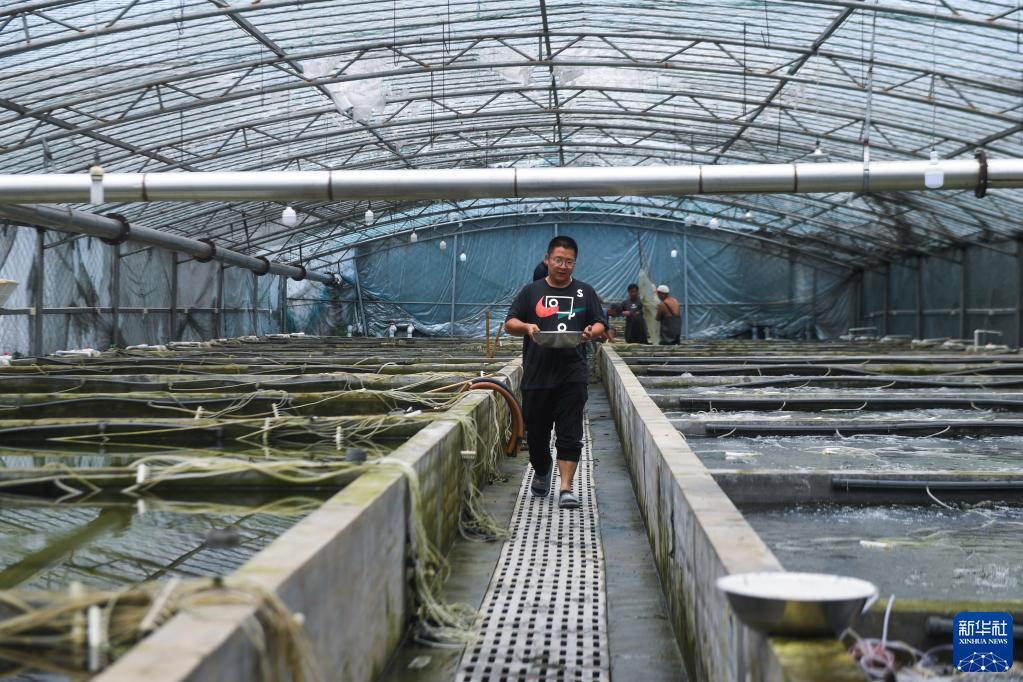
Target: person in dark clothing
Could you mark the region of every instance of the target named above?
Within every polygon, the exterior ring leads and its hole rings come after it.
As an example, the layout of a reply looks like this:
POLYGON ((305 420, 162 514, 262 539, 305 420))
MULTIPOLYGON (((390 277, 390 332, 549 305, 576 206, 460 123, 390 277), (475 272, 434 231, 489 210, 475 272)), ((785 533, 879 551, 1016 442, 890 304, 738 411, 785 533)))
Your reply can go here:
POLYGON ((680 343, 681 327, 680 305, 677 299, 670 296, 670 288, 666 285, 662 284, 655 289, 660 302, 657 309, 656 318, 660 323, 660 345, 676 345, 680 343))
MULTIPOLYGON (((569 349, 545 348, 531 342, 526 350, 522 383, 523 411, 531 464, 534 471, 531 489, 535 496, 544 497, 549 493, 552 474, 550 443, 552 426, 556 432, 557 465, 561 479, 559 506, 563 508, 579 507, 579 500, 572 491, 572 483, 582 450, 583 412, 587 397, 587 369, 585 343, 569 349)), ((578 251, 577 243, 571 237, 559 236, 551 240, 544 261, 549 270, 548 275, 523 287, 510 307, 504 327, 511 335, 530 336, 541 331, 580 331, 584 342, 602 335, 606 328, 599 298, 591 286, 572 277, 578 251)))
POLYGON ((535 281, 546 278, 548 274, 548 267, 545 261, 542 260, 534 269, 532 279, 532 281, 535 281))
POLYGON ((619 309, 625 320, 625 343, 649 344, 648 332, 645 319, 643 315, 643 304, 639 296, 639 289, 637 284, 633 283, 627 286, 628 298, 620 304, 619 309))

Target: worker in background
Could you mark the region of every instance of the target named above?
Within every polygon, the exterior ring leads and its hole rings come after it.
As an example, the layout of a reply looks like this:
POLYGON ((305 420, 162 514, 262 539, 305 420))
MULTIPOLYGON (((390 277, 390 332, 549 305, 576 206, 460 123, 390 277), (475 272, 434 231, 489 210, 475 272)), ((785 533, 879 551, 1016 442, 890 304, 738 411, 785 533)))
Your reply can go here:
POLYGON ((627 288, 628 297, 619 306, 620 315, 625 318, 625 330, 624 335, 626 343, 649 344, 649 339, 646 321, 643 314, 643 303, 639 295, 639 286, 632 282, 627 288))
POLYGON ((657 307, 656 318, 660 323, 660 345, 676 345, 680 343, 681 327, 680 305, 677 299, 670 295, 670 288, 663 283, 656 288, 656 294, 660 302, 657 307))
POLYGON ((394 338, 396 334, 397 330, 396 322, 394 320, 390 320, 389 325, 387 329, 387 336, 390 338, 394 338))
MULTIPOLYGON (((552 475, 550 443, 552 426, 556 434, 557 465, 560 476, 559 508, 577 508, 581 502, 572 490, 572 483, 582 451, 583 427, 583 412, 587 398, 587 369, 585 343, 566 349, 543 348, 534 339, 527 348, 523 366, 522 392, 524 417, 533 476, 530 491, 539 498, 549 494, 552 475)), ((606 327, 598 296, 591 286, 572 277, 579 248, 571 237, 559 236, 550 241, 544 261, 549 275, 524 286, 510 307, 505 324, 507 333, 518 336, 532 336, 541 331, 581 331, 581 341, 586 342, 603 334, 606 327)))
POLYGON ((606 341, 613 343, 617 340, 617 332, 614 326, 611 324, 610 319, 613 316, 621 316, 621 312, 613 304, 605 309, 605 318, 607 325, 603 337, 606 341))
POLYGON ((413 334, 415 328, 413 323, 409 322, 406 328, 406 337, 409 338, 413 338, 413 334))

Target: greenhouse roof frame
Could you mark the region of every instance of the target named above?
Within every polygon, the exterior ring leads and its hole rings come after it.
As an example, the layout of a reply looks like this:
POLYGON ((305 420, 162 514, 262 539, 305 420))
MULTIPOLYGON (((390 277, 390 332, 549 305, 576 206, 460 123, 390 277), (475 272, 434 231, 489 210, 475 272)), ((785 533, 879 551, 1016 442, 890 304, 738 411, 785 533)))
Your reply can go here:
MULTIPOLYGON (((501 167, 737 163, 784 163, 812 159, 818 144, 829 161, 924 159, 933 147, 942 158, 965 158, 982 146, 992 158, 1023 158, 1023 8, 1018 1, 935 0, 707 2, 477 2, 412 3, 407 0, 271 0, 233 5, 226 0, 42 0, 10 3, 0 12, 0 173, 83 172, 98 156, 107 172, 501 167)), ((285 230, 276 202, 125 204, 104 207, 155 228, 190 237, 211 238, 242 252, 315 262, 318 255, 443 219, 445 212, 501 214, 542 207, 614 210, 633 207, 683 226, 692 215, 715 215, 730 228, 813 257, 865 268, 904 254, 934 253, 951 246, 1018 237, 1023 233, 1023 192, 1001 188, 980 201, 967 192, 742 196, 654 197, 632 200, 389 202, 369 230, 362 223, 365 201, 297 202, 300 224, 285 230)))

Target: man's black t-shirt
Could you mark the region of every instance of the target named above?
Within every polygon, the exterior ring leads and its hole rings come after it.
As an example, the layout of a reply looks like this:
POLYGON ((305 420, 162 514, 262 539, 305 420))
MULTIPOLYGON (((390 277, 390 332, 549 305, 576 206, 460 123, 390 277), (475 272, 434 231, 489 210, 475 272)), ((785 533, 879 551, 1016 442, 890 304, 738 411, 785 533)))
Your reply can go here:
MULTIPOLYGON (((597 322, 605 323, 599 298, 591 286, 574 278, 566 288, 551 287, 544 278, 526 285, 519 293, 510 308, 506 319, 514 318, 524 322, 538 325, 541 331, 582 331, 588 326, 597 322)), ((531 342, 526 349, 524 361, 524 374, 522 388, 527 390, 555 388, 567 383, 585 383, 587 379, 585 343, 570 349, 548 349, 531 342)))

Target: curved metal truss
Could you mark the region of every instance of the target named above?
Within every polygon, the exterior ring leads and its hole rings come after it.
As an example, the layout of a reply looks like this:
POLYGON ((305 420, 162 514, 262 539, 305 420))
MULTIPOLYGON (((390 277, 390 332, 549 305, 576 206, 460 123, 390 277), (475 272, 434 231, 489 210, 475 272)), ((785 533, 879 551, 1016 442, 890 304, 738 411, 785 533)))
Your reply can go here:
MULTIPOLYGON (((15 0, 0 7, 0 173, 82 172, 98 158, 108 172, 405 168, 746 163, 926 158, 933 148, 943 158, 967 157, 982 146, 992 157, 1023 157, 1023 7, 1018 0, 983 2, 963 0, 615 2, 336 0, 15 0)), ((364 202, 295 204, 301 219, 292 229, 280 225, 281 205, 268 202, 124 205, 110 208, 153 227, 217 240, 241 251, 318 262, 363 241, 438 223, 540 210, 645 216, 684 225, 717 219, 716 228, 834 263, 866 268, 902 253, 930 253, 951 245, 1015 237, 1022 231, 1023 193, 1002 189, 979 201, 968 193, 627 198, 374 204, 377 222, 363 225, 364 202)))

